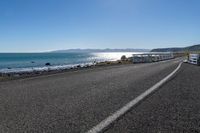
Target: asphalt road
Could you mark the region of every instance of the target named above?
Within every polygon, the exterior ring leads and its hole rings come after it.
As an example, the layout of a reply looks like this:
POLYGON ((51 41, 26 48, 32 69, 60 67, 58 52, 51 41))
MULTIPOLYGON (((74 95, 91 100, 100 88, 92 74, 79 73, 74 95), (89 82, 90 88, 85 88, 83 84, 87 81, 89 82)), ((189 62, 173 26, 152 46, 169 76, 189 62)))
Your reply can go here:
MULTIPOLYGON (((0 132, 18 133, 25 132, 38 132, 49 133, 53 132, 62 133, 66 132, 68 133, 72 132, 74 133, 85 132, 97 124, 111 114, 120 108, 166 76, 176 68, 180 60, 155 63, 131 65, 112 66, 87 70, 82 70, 75 72, 69 72, 47 76, 42 76, 33 78, 10 81, 0 83, 0 132)), ((110 132, 118 130, 116 124, 116 129, 110 130, 110 132)), ((124 129, 119 127, 122 131, 124 129)))
POLYGON ((120 119, 113 124, 105 133, 134 133, 132 132, 139 133, 200 133, 200 67, 198 66, 187 64, 183 64, 179 72, 171 81, 167 83, 156 92, 138 105, 138 106, 134 108, 120 119))

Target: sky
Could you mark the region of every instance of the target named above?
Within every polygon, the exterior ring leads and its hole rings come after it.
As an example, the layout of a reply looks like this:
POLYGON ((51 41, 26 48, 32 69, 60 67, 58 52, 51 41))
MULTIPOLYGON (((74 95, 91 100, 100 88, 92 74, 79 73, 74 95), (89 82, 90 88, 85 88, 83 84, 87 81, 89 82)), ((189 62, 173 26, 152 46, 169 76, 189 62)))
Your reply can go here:
POLYGON ((101 49, 108 48, 143 48, 148 49, 170 47, 178 47, 187 46, 200 43, 200 0, 0 0, 0 52, 38 52, 55 50, 79 48, 83 49, 88 48, 97 48, 101 49))

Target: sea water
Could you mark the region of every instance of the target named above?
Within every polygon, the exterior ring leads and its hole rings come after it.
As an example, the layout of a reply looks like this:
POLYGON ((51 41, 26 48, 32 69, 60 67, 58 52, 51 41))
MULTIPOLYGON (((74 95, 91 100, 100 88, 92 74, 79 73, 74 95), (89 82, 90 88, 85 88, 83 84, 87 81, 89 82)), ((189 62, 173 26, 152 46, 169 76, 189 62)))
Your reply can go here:
POLYGON ((100 52, 97 53, 0 53, 0 71, 1 73, 18 72, 38 71, 49 70, 64 69, 76 66, 76 65, 80 65, 82 66, 87 65, 91 65, 96 62, 111 61, 119 60, 120 59, 122 55, 126 55, 128 57, 135 53, 131 52, 104 52, 98 53, 100 52), (50 62, 51 66, 46 66, 45 64, 50 62))

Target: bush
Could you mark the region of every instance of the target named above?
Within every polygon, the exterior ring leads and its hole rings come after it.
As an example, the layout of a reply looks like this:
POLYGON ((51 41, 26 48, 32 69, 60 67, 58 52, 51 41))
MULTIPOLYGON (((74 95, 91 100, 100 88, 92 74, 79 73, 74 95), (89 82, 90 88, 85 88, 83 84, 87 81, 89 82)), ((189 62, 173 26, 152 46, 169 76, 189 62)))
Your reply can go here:
POLYGON ((125 55, 124 54, 121 58, 122 61, 125 61, 127 59, 125 55))

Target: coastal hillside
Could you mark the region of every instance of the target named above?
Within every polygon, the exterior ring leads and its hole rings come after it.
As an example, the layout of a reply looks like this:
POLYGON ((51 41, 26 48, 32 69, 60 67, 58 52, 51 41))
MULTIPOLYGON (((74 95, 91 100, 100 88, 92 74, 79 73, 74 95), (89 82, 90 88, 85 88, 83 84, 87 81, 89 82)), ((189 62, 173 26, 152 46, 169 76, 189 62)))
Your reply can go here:
POLYGON ((159 48, 151 50, 151 52, 178 52, 193 51, 200 51, 200 44, 195 45, 186 47, 182 47, 178 48, 179 47, 169 48, 159 48))

